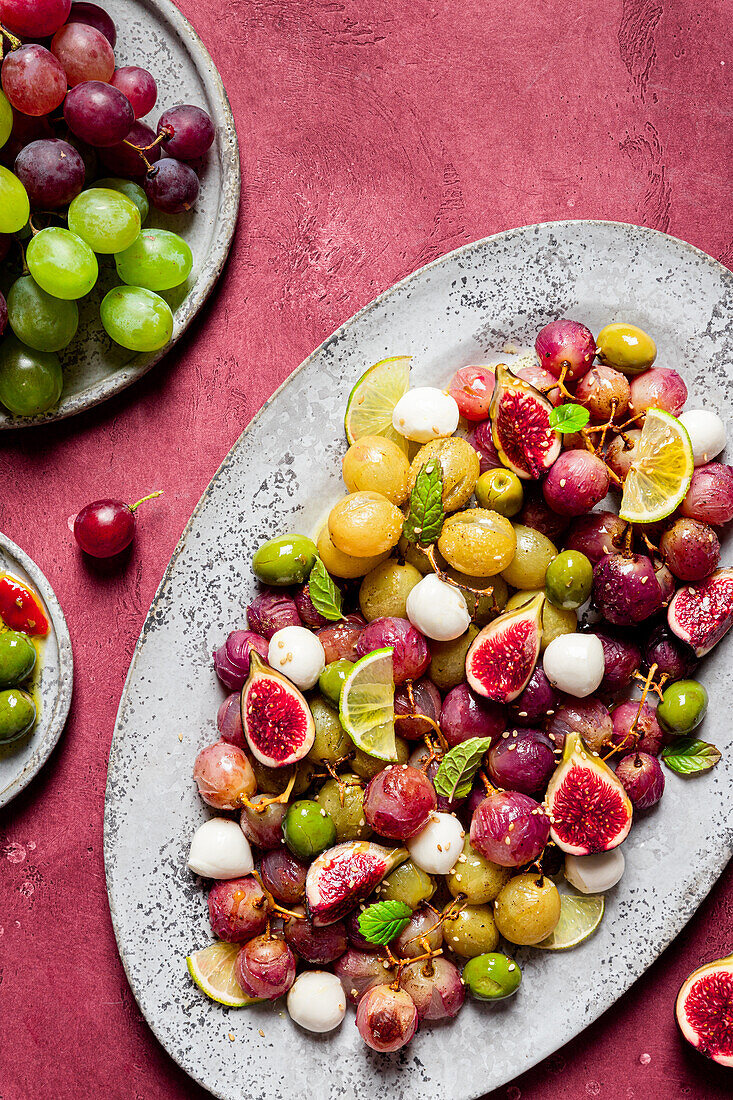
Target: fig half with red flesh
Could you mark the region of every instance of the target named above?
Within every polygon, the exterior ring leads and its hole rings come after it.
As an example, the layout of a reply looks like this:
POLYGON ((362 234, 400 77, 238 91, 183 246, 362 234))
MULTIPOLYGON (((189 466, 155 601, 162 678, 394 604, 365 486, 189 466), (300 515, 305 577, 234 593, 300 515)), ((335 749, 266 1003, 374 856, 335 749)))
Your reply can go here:
POLYGON ((733 955, 704 965, 693 972, 683 984, 677 997, 675 1012, 678 1024, 686 1040, 701 1053, 724 1066, 733 1067, 733 955))
POLYGON ((546 799, 551 821, 550 836, 560 848, 568 854, 583 855, 611 850, 623 842, 628 834, 632 821, 632 804, 623 786, 612 770, 597 756, 592 754, 576 731, 571 731, 566 737, 562 759, 549 783, 546 799))
POLYGON ((542 635, 542 612, 545 600, 541 593, 516 610, 502 614, 481 630, 469 648, 466 658, 466 677, 470 686, 477 694, 500 703, 509 703, 519 696, 529 681, 539 654, 542 635))
POLYGON ((493 441, 501 462, 522 479, 537 479, 547 472, 561 452, 561 435, 550 425, 551 402, 535 387, 515 375, 502 364, 496 369, 496 383, 490 409, 493 441))
POLYGON ((719 569, 703 581, 680 588, 670 603, 668 610, 668 622, 671 630, 678 638, 689 645, 698 657, 704 656, 720 641, 733 624, 733 568, 719 569))
POLYGON ((325 851, 312 862, 306 878, 305 896, 308 913, 314 926, 323 926, 331 924, 345 916, 361 901, 365 899, 392 870, 407 859, 409 854, 405 848, 389 849, 371 842, 361 841, 343 843, 325 851))
POLYGON ((241 694, 242 725, 247 742, 252 753, 259 762, 268 767, 279 768, 294 764, 303 759, 313 746, 315 735, 315 724, 306 700, 298 688, 285 677, 268 666, 253 649, 250 658, 250 672, 241 694))

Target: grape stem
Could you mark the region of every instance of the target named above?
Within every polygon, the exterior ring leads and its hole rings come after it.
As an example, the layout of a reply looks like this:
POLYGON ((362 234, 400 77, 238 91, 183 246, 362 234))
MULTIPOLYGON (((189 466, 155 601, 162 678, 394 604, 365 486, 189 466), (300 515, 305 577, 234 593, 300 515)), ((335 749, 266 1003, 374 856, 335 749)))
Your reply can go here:
POLYGON ((279 795, 262 799, 257 803, 253 803, 244 795, 239 795, 239 801, 244 807, 257 814, 263 813, 268 806, 275 804, 287 804, 288 800, 293 788, 297 775, 297 767, 293 773, 285 790, 279 795))
POLYGON ((172 136, 173 132, 169 127, 164 127, 160 134, 148 145, 141 147, 124 139, 122 143, 138 153, 146 167, 147 173, 154 175, 157 171, 149 161, 145 154, 153 149, 172 136))
POLYGON ((284 908, 278 904, 269 890, 263 884, 259 870, 254 869, 251 873, 253 877, 257 880, 271 908, 276 911, 290 918, 301 920, 305 920, 308 918, 303 914, 299 914, 284 908))
POLYGON ((156 491, 142 498, 135 503, 129 507, 129 511, 132 513, 143 503, 147 501, 160 496, 163 495, 163 491, 156 491))
POLYGON ((22 45, 22 41, 10 32, 0 23, 0 60, 3 55, 3 46, 2 41, 3 35, 10 42, 11 52, 17 49, 22 45))
POLYGON ((441 581, 464 592, 469 592, 477 597, 477 601, 481 598, 490 596, 493 602, 493 606, 490 610, 499 613, 500 609, 494 595, 494 589, 493 585, 483 589, 476 589, 455 580, 442 570, 437 563, 435 556, 435 546, 432 544, 426 547, 419 546, 419 548, 428 558, 436 574, 441 581))

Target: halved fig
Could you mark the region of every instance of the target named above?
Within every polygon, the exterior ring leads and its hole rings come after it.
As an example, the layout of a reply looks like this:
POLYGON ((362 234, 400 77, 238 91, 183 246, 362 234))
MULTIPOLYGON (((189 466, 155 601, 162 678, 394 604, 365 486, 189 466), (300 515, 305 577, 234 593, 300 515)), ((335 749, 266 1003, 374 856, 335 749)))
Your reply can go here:
POLYGON ((329 849, 316 858, 311 865, 306 878, 305 897, 308 914, 314 926, 326 926, 342 918, 370 894, 383 878, 408 858, 409 854, 405 848, 389 849, 371 842, 360 841, 343 843, 329 849))
POLYGON ((562 759, 549 783, 546 798, 551 824, 550 835, 560 849, 572 855, 586 855, 610 850, 621 844, 628 834, 632 821, 632 805, 623 786, 612 770, 599 757, 592 754, 576 731, 571 731, 566 737, 562 759))
POLYGON ((522 479, 540 478, 550 468, 561 452, 561 436, 550 424, 550 416, 553 406, 546 396, 529 383, 513 374, 505 365, 498 365, 496 372, 496 382, 490 409, 493 441, 501 462, 522 479))
POLYGON ((313 746, 315 735, 315 724, 306 699, 294 684, 268 666, 256 652, 251 650, 249 675, 241 694, 242 726, 251 752, 260 763, 271 768, 280 768, 296 763, 304 758, 313 746))
POLYGON ((518 697, 530 679, 539 654, 542 635, 542 612, 545 600, 544 595, 540 593, 516 610, 502 614, 481 630, 469 648, 466 658, 466 675, 469 685, 477 694, 500 703, 509 703, 518 697))
POLYGON ((675 1008, 676 1019, 685 1039, 701 1053, 724 1066, 733 1067, 733 968, 733 955, 704 965, 693 972, 682 985, 677 998, 675 1008))
POLYGON ((733 568, 719 569, 703 581, 680 588, 670 603, 668 610, 668 623, 673 633, 681 640, 691 646, 697 656, 701 657, 708 653, 723 637, 733 624, 733 568))

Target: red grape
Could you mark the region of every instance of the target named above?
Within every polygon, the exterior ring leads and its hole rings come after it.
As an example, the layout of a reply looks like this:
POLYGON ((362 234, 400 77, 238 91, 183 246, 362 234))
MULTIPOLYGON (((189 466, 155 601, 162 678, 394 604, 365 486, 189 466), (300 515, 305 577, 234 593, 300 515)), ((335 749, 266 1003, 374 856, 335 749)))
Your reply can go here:
MULTIPOLYGON (((278 849, 282 842, 282 821, 288 808, 285 804, 272 802, 259 812, 248 806, 244 807, 240 819, 241 828, 250 843, 264 850, 278 849)), ((253 806, 269 796, 259 793, 251 798, 253 806)))
POLYGON ((563 369, 566 368, 566 379, 571 381, 580 379, 591 367, 596 351, 595 342, 591 332, 583 325, 576 321, 561 319, 550 323, 541 330, 536 339, 535 346, 541 365, 555 377, 559 377, 563 369))
POLYGON ((527 794, 511 791, 495 792, 482 800, 473 814, 470 831, 470 844, 484 857, 502 866, 514 867, 534 861, 541 853, 549 837, 549 821, 545 808, 527 794))
POLYGON ((234 810, 240 808, 242 796, 249 798, 256 791, 256 782, 253 770, 244 752, 238 747, 224 741, 218 741, 204 748, 198 755, 194 763, 193 774, 200 796, 208 804, 219 810, 234 810))
POLYGON ((68 18, 71 6, 71 0, 0 0, 0 21, 7 30, 14 34, 29 38, 43 38, 54 34, 68 18))
POLYGON ((664 674, 672 681, 683 679, 689 677, 697 666, 697 661, 692 650, 673 635, 664 624, 656 627, 650 636, 644 648, 644 664, 649 669, 653 664, 657 664, 657 678, 664 674))
POLYGON ((83 159, 77 150, 67 142, 56 138, 33 141, 20 152, 15 162, 14 171, 26 189, 32 209, 51 210, 66 207, 82 189, 85 179, 85 167, 83 159))
POLYGON ((408 765, 393 765, 385 768, 370 781, 365 791, 363 807, 366 820, 373 829, 382 836, 397 839, 405 839, 414 835, 422 829, 437 806, 437 796, 432 783, 422 771, 408 765))
POLYGON ((234 692, 225 698, 218 709, 216 723, 221 739, 242 748, 246 746, 241 717, 241 697, 239 692, 234 692))
POLYGON ((36 117, 25 115, 14 109, 13 114, 13 125, 11 135, 4 147, 0 151, 0 160, 8 167, 12 169, 16 159, 24 147, 35 140, 51 138, 55 136, 47 116, 36 117))
POLYGON ((512 705, 512 721, 522 726, 531 726, 539 722, 544 722, 546 718, 553 714, 558 704, 558 695, 545 674, 542 666, 538 662, 525 688, 512 705))
POLYGON ((598 511, 576 518, 572 523, 565 543, 566 549, 573 549, 584 553, 594 565, 607 555, 615 553, 621 549, 627 525, 617 514, 609 511, 598 511))
POLYGON ((7 325, 8 317, 7 304, 4 295, 0 292, 0 335, 2 335, 7 325))
POLYGON ((247 608, 247 621, 251 630, 269 640, 279 630, 289 626, 303 626, 293 598, 279 590, 266 590, 256 596, 247 608))
POLYGON ((327 664, 340 659, 344 659, 353 662, 358 661, 357 642, 366 625, 366 621, 360 615, 348 615, 340 622, 317 631, 317 635, 323 646, 327 664))
POLYGON ((688 395, 686 384, 678 372, 670 368, 655 367, 636 376, 631 382, 629 410, 635 415, 644 412, 652 406, 676 415, 681 412, 688 395))
POLYGON ((657 803, 663 795, 665 784, 665 778, 660 764, 655 756, 639 751, 623 757, 616 767, 616 776, 621 782, 635 810, 645 810, 657 803))
POLYGON ((487 367, 479 366, 467 366, 459 369, 453 376, 448 387, 448 391, 458 405, 460 413, 467 419, 471 421, 481 421, 487 418, 495 381, 494 371, 487 367))
POLYGON ((400 958, 413 958, 425 953, 425 942, 432 951, 440 948, 443 942, 443 928, 434 911, 423 904, 414 910, 407 924, 392 942, 392 949, 400 958))
POLYGON ((159 160, 161 154, 160 147, 156 146, 142 155, 138 150, 147 147, 154 139, 154 132, 145 122, 135 121, 123 140, 99 151, 101 160, 110 171, 138 181, 142 180, 148 170, 145 161, 151 164, 159 160))
POLYGON ((266 851, 261 860, 260 871, 264 885, 279 903, 291 907, 301 901, 304 895, 308 866, 300 862, 285 846, 266 851))
POLYGON ((233 691, 241 690, 249 674, 251 650, 255 650, 263 659, 267 659, 269 646, 267 640, 256 633, 238 630, 230 633, 224 644, 213 653, 215 672, 223 685, 233 691))
POLYGON ((400 977, 400 988, 405 990, 415 1004, 419 1019, 436 1020, 456 1017, 465 1000, 465 991, 460 972, 453 962, 441 957, 406 965, 400 977))
POLYGON ((720 560, 720 543, 716 534, 711 526, 693 519, 684 517, 677 520, 664 532, 660 541, 660 549, 667 565, 676 578, 684 582, 691 582, 703 579, 715 570, 720 560))
POLYGON ((157 86, 152 74, 145 69, 138 66, 127 66, 116 70, 110 81, 111 85, 121 91, 129 100, 132 105, 136 120, 148 113, 153 107, 157 99, 157 86))
POLYGON ((564 397, 556 383, 556 377, 538 364, 531 363, 524 366, 515 372, 517 376, 545 394, 547 398, 553 406, 557 406, 564 401, 564 397))
POLYGON ((618 553, 606 556, 594 566, 593 603, 609 623, 621 626, 629 626, 647 619, 662 607, 664 597, 651 560, 646 555, 618 553))
MULTIPOLYGON (((410 700, 406 685, 401 685, 396 689, 394 699, 395 716, 411 715, 415 713, 424 715, 437 723, 441 712, 441 696, 436 686, 426 678, 422 678, 413 684, 412 692, 414 703, 414 709, 410 700)), ((397 733, 408 740, 416 740, 433 728, 429 722, 419 717, 400 717, 396 724, 397 733)))
POLYGON ((581 378, 575 390, 576 401, 588 408, 592 420, 601 423, 608 421, 612 415, 616 417, 616 423, 628 409, 630 394, 630 386, 624 375, 609 366, 602 364, 594 367, 581 378))
POLYGON ((405 1046, 412 1038, 418 1028, 418 1014, 414 1002, 404 990, 392 990, 389 985, 382 984, 373 987, 362 996, 358 1004, 356 1018, 356 1025, 367 1046, 379 1052, 393 1052, 405 1046))
POLYGON ((681 514, 689 518, 716 525, 723 525, 733 519, 733 467, 715 461, 694 470, 689 488, 680 509, 681 514))
POLYGON ((83 23, 94 27, 103 33, 113 48, 116 44, 117 34, 115 25, 108 13, 96 4, 82 0, 76 1, 71 4, 71 11, 66 22, 73 23, 83 23))
POLYGON ((624 432, 624 437, 616 436, 611 442, 606 450, 605 461, 610 468, 620 479, 624 480, 632 464, 638 457, 638 444, 641 437, 641 429, 632 429, 624 432))
POLYGON ((170 156, 179 160, 189 161, 198 159, 210 148, 215 136, 215 130, 209 115, 199 107, 185 104, 166 110, 158 121, 157 134, 165 133, 169 135, 166 139, 166 151, 170 156))
POLYGON ((245 943, 237 956, 236 967, 237 980, 246 994, 251 997, 274 1000, 286 993, 293 984, 296 974, 296 961, 292 950, 280 936, 260 935, 245 943))
POLYGON ((117 89, 96 79, 79 84, 68 92, 64 104, 64 118, 71 131, 84 141, 95 147, 109 147, 125 139, 134 122, 134 113, 129 100, 117 89))
POLYGON ((253 875, 240 878, 216 882, 210 891, 208 899, 209 912, 212 929, 217 938, 229 942, 243 942, 264 931, 267 923, 268 907, 266 895, 253 875))
POLYGON ((612 714, 613 731, 610 743, 627 752, 638 748, 653 755, 657 755, 668 739, 662 730, 656 716, 656 710, 645 701, 640 705, 640 700, 628 700, 615 707, 612 714))
POLYGON ((609 630, 594 630, 602 643, 604 654, 604 676, 599 689, 603 693, 614 694, 630 684, 635 673, 639 668, 641 661, 641 651, 638 645, 630 637, 609 630))
POLYGON ((330 620, 319 613, 316 609, 311 598, 309 584, 307 582, 296 591, 294 599, 296 608, 303 623, 312 628, 320 628, 328 625, 330 620))
POLYGON ((357 653, 362 657, 375 650, 386 647, 393 647, 393 675, 395 684, 399 685, 408 680, 416 680, 425 672, 430 662, 430 652, 424 636, 406 619, 398 617, 381 617, 371 621, 361 633, 356 644, 357 653))
POLYGON ((334 971, 341 981, 346 996, 350 1003, 356 1005, 364 993, 375 986, 391 980, 393 976, 393 971, 383 954, 374 953, 374 944, 368 944, 368 950, 349 949, 334 964, 334 971))
POLYGON ((74 535, 77 542, 84 551, 94 557, 105 558, 119 553, 129 545, 135 534, 135 516, 129 506, 123 502, 109 499, 101 499, 86 506, 79 512, 74 521, 74 535))
POLYGON ((23 114, 33 116, 44 116, 55 110, 64 100, 67 87, 67 79, 63 68, 59 62, 49 51, 39 44, 32 43, 21 46, 7 55, 2 64, 1 76, 3 89, 11 105, 23 114))
POLYGON ((476 737, 497 739, 506 728, 506 714, 501 704, 488 700, 481 699, 471 691, 467 683, 462 683, 449 691, 444 700, 440 715, 440 727, 448 744, 451 748, 466 740, 476 737))
POLYGON ((149 200, 160 211, 171 214, 187 211, 193 207, 199 192, 199 180, 193 169, 188 164, 166 157, 155 166, 154 173, 145 179, 145 190, 149 200))
POLYGON ((70 23, 61 28, 53 37, 50 48, 65 70, 70 88, 90 80, 109 82, 114 72, 115 66, 114 54, 108 40, 102 32, 84 23, 70 23))
POLYGON ((555 541, 567 529, 570 522, 569 518, 561 516, 550 508, 541 496, 526 499, 518 521, 525 526, 532 528, 547 536, 551 541, 555 541))
POLYGON ((532 794, 545 788, 557 764, 552 742, 539 730, 524 729, 515 731, 507 738, 501 738, 490 750, 488 756, 488 768, 490 777, 496 785, 507 790, 519 791, 528 794, 532 794))
MULTIPOLYGON (((304 961, 317 965, 331 963, 345 953, 348 947, 348 942, 344 923, 340 920, 323 927, 314 927, 309 919, 298 919, 294 917, 286 920, 284 927, 285 940, 304 961)), ((302 912, 302 909, 297 909, 293 912, 302 912)))
POLYGON ((502 464, 495 447, 491 431, 491 424, 488 420, 479 424, 469 437, 469 442, 479 456, 481 473, 497 468, 502 468, 502 464))
POLYGON ((543 484, 543 494, 549 507, 561 515, 578 516, 588 512, 591 508, 607 495, 609 484, 608 471, 603 461, 591 452, 582 450, 570 450, 561 453, 551 468, 543 484))
POLYGON ((556 748, 562 748, 566 737, 571 731, 578 732, 591 750, 600 752, 604 745, 610 743, 613 727, 609 710, 601 701, 594 697, 578 699, 566 697, 566 701, 557 709, 547 726, 547 735, 556 748))

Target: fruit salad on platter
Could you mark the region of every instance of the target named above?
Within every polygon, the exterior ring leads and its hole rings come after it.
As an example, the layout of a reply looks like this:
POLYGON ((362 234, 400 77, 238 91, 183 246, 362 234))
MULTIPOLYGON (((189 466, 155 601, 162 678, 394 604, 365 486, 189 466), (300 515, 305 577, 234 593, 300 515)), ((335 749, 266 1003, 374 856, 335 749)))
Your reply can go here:
POLYGON ((43 642, 51 628, 39 596, 24 581, 10 574, 0 572, 0 751, 12 751, 35 727, 38 716, 38 704, 34 694, 33 679, 39 668, 39 656, 43 642))
POLYGON ((613 322, 595 336, 579 321, 557 320, 543 328, 531 350, 506 349, 488 364, 465 366, 431 386, 410 387, 410 357, 380 361, 358 380, 347 403, 342 471, 346 489, 313 536, 275 531, 251 559, 260 590, 214 656, 215 672, 227 693, 216 716, 219 740, 199 752, 192 773, 199 795, 214 812, 193 835, 187 866, 208 883, 212 943, 187 957, 190 976, 210 998, 232 1008, 283 997, 293 1022, 314 1033, 339 1027, 351 1003, 363 1042, 378 1052, 397 1051, 429 1022, 458 1015, 468 996, 480 1002, 508 999, 523 981, 514 949, 567 950, 589 938, 604 917, 604 897, 625 873, 624 845, 635 821, 661 800, 669 771, 685 777, 714 767, 721 752, 699 736, 709 697, 695 669, 733 624, 733 569, 721 567, 719 532, 733 517, 733 470, 719 460, 727 435, 717 412, 687 405, 687 387, 675 368, 657 364, 653 337, 631 324, 613 322))

